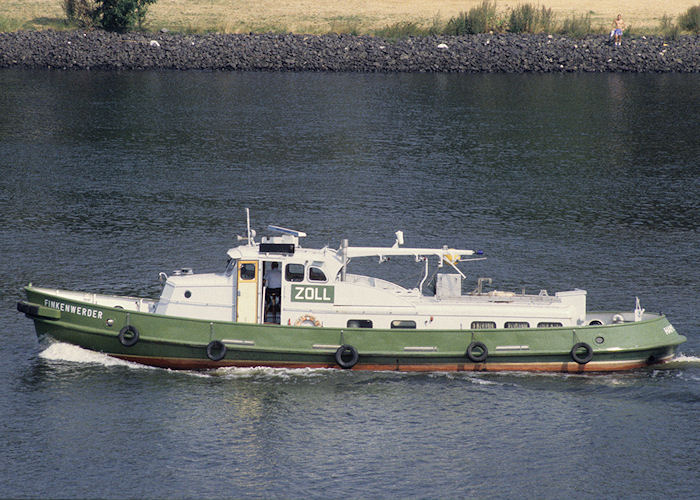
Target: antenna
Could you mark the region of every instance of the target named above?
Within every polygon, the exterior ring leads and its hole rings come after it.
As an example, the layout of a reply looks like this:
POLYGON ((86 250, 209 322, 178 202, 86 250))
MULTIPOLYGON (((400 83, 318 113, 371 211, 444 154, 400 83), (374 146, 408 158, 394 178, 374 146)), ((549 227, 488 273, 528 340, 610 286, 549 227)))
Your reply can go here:
POLYGON ((247 229, 247 233, 248 245, 251 245, 250 226, 250 212, 248 207, 246 207, 246 213, 247 229))
POLYGON ((256 232, 250 228, 250 211, 248 207, 246 207, 246 211, 247 231, 247 235, 248 245, 252 246, 253 244, 254 246, 254 238, 256 234, 256 232))

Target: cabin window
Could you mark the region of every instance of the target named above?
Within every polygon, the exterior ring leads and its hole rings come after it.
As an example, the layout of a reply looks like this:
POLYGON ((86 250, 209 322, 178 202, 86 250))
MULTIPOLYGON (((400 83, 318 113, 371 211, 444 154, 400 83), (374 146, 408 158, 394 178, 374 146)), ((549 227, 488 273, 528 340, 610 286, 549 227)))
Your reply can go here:
POLYGON ((495 329, 496 327, 496 323, 492 321, 473 321, 471 324, 471 328, 474 329, 495 329))
POLYGON ((327 281, 326 275, 325 274, 320 268, 311 266, 313 267, 309 267, 309 280, 312 281, 320 281, 324 282, 327 281))
POLYGON ((537 326, 539 328, 546 328, 561 327, 564 325, 560 322, 539 322, 537 326))
POLYGON ((371 320, 361 319, 352 319, 347 321, 347 327, 350 328, 373 328, 373 323, 371 320))
POLYGON ((255 279, 256 275, 256 267, 255 263, 242 263, 240 266, 240 280, 250 280, 255 279))
POLYGON ((530 323, 526 322, 510 321, 512 322, 506 322, 504 326, 506 328, 529 328, 529 324, 530 323))
POLYGON ((411 320, 393 320, 391 323, 391 328, 394 329, 415 329, 416 327, 416 322, 411 320))
POLYGON ((304 266, 301 264, 287 264, 285 271, 285 277, 286 281, 291 282, 299 282, 303 281, 304 277, 304 266))

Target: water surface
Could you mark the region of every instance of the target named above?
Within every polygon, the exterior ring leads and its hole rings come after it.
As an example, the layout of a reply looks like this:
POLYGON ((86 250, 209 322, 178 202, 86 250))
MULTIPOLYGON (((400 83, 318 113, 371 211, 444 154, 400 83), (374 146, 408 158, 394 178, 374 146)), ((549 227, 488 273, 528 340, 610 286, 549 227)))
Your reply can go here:
MULTIPOLYGON (((486 497, 687 497, 697 495, 700 424, 700 322, 698 318, 700 271, 700 77, 693 75, 412 75, 126 72, 65 72, 0 70, 0 288, 4 362, 0 366, 0 410, 6 442, 0 453, 0 497, 486 497), (478 276, 492 276, 500 289, 586 289, 591 308, 633 308, 635 295, 649 311, 663 311, 688 339, 678 360, 666 368, 611 375, 443 374, 352 373, 327 370, 236 369, 199 373, 142 368, 62 344, 38 345, 31 322, 13 310, 25 284, 158 296, 157 272, 188 266, 200 272, 221 270, 226 251, 245 230, 244 207, 251 207, 254 228, 277 224, 307 231, 306 246, 338 245, 345 236, 355 245, 387 245, 400 228, 411 246, 443 244, 484 250, 489 260, 464 266, 471 288, 478 276)), ((422 275, 416 263, 391 261, 377 269, 384 276, 414 287, 422 275)), ((377 274, 376 263, 355 261, 352 270, 377 274)))

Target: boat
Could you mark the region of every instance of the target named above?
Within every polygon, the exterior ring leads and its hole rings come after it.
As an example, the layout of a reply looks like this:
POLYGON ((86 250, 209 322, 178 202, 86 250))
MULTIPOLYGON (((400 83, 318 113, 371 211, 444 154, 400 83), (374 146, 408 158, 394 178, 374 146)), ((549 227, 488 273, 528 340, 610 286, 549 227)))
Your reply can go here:
POLYGON ((403 231, 397 231, 391 247, 351 246, 345 238, 337 248, 305 248, 300 243, 307 233, 278 226, 268 226, 269 233, 258 241, 247 216, 247 235, 238 236, 239 243, 228 251, 227 266, 219 273, 194 273, 190 267, 160 275, 163 290, 157 299, 25 286, 26 298, 17 303, 18 310, 34 321, 37 335, 138 363, 172 369, 200 370, 227 367, 333 368, 350 370, 603 372, 629 370, 665 363, 674 357, 677 347, 686 340, 663 315, 644 311, 638 298, 631 310, 587 312, 585 290, 529 293, 494 289, 491 278, 478 278, 472 291, 463 291, 465 275, 460 267, 484 258, 483 252, 442 246, 435 248, 405 247, 403 231), (401 257, 418 265, 422 281, 413 289, 380 278, 350 273, 351 261, 372 257, 380 263, 401 257))

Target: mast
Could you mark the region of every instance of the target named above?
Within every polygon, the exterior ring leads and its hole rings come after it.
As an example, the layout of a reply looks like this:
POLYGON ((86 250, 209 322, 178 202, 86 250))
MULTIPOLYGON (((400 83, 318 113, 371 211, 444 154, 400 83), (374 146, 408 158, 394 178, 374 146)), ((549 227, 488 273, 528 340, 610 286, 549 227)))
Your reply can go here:
POLYGON ((341 243, 341 254, 342 260, 341 277, 341 281, 346 281, 346 271, 348 260, 347 254, 348 244, 348 239, 343 239, 341 243))

